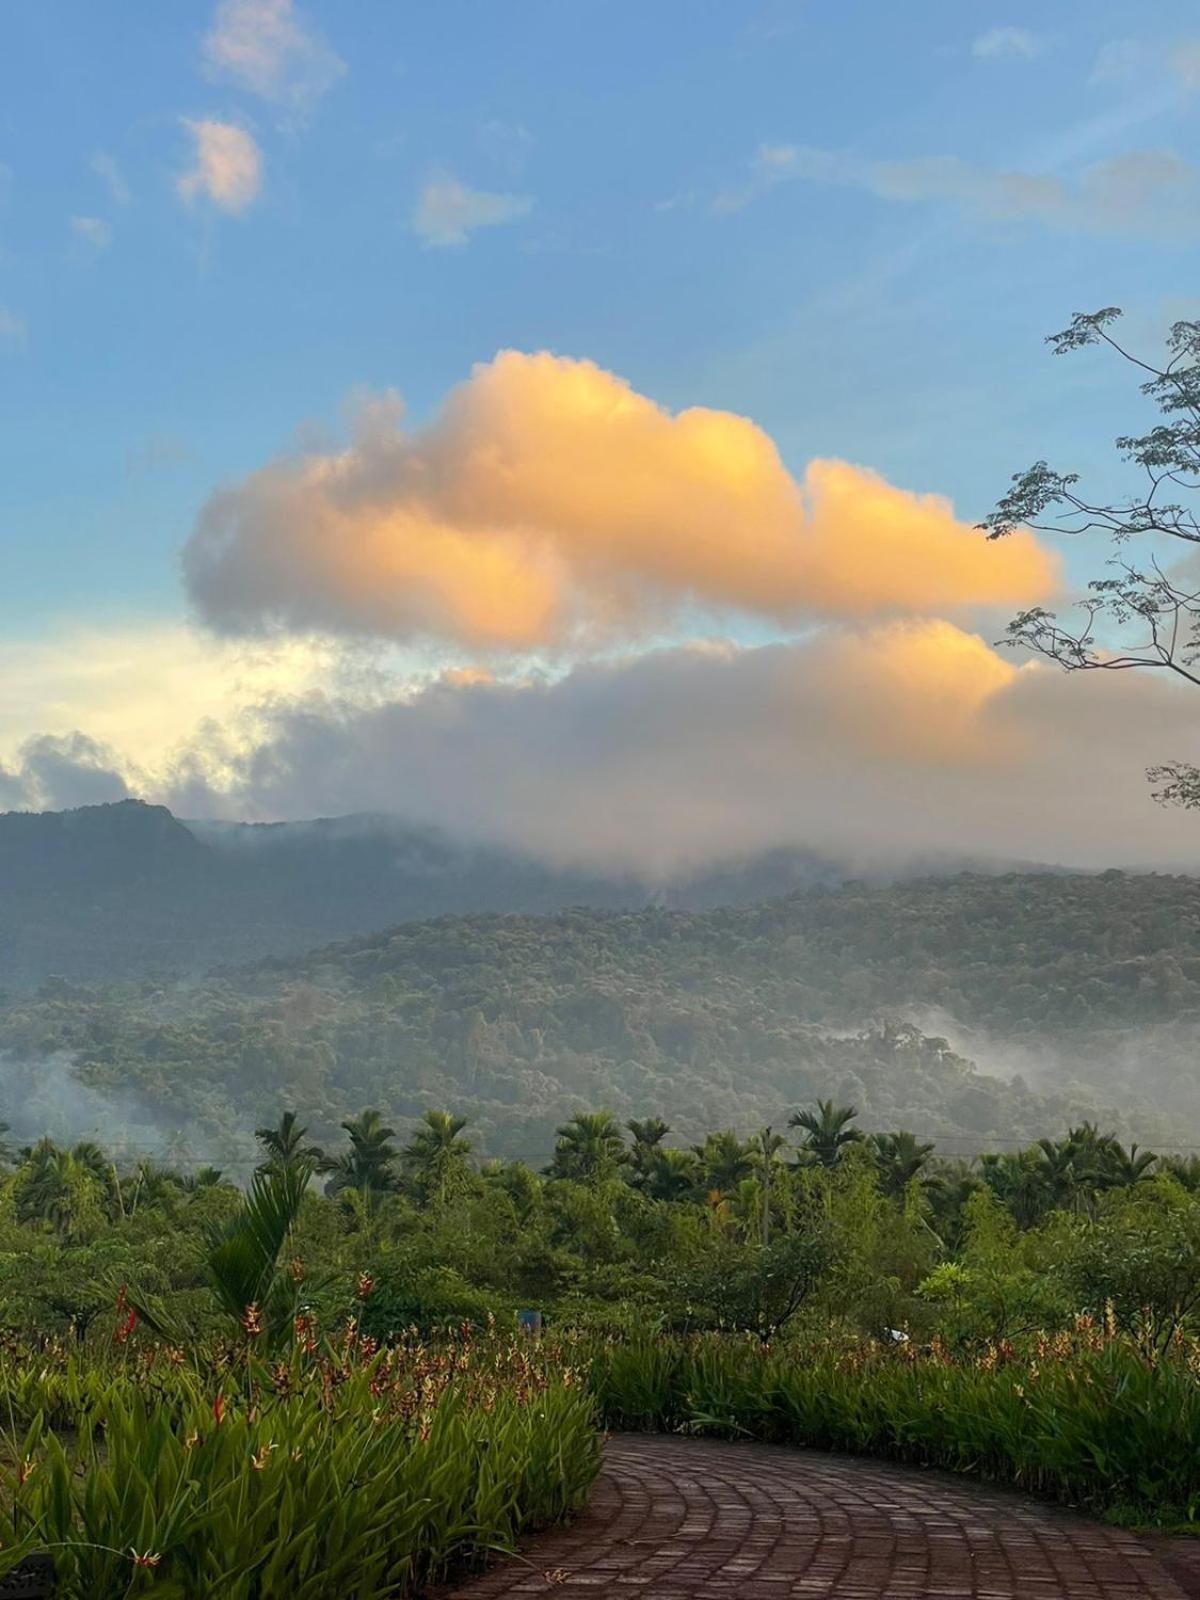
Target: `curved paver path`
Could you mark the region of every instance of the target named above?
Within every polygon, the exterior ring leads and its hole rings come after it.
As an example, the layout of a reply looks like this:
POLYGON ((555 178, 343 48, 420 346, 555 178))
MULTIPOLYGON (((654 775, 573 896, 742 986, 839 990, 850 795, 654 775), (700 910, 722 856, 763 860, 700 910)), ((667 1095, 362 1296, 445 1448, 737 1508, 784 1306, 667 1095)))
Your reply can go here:
POLYGON ((1175 1600, 1200 1595, 1200 1550, 1186 1541, 1142 1538, 970 1480, 882 1462, 786 1448, 666 1436, 613 1436, 589 1508, 572 1526, 531 1540, 523 1554, 452 1590, 453 1600, 584 1591, 593 1596, 646 1596, 658 1600, 780 1600, 786 1596, 848 1600, 1061 1600, 1175 1600))

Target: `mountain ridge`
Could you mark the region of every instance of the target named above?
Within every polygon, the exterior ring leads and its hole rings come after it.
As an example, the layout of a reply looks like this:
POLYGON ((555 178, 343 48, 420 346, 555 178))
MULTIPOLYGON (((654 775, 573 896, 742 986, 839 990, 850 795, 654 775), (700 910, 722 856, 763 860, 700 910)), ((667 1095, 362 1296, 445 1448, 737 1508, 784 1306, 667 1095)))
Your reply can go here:
POLYGON ((245 964, 267 955, 290 955, 393 924, 492 911, 543 914, 578 905, 618 910, 658 904, 689 910, 750 903, 803 886, 832 885, 857 875, 852 865, 807 849, 782 849, 717 863, 656 882, 628 874, 552 866, 498 846, 457 840, 436 829, 372 814, 267 824, 178 819, 165 807, 130 799, 63 812, 0 814, 0 988, 30 988, 52 975, 78 982, 197 976, 216 965, 245 964))

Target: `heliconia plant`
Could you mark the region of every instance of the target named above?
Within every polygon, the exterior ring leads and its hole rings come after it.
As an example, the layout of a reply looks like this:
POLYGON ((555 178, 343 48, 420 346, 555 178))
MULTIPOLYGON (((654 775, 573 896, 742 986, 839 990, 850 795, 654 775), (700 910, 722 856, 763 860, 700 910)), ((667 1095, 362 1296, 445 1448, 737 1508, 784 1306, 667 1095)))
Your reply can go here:
POLYGON ((206 1366, 159 1347, 119 1369, 69 1353, 55 1362, 5 1362, 2 1373, 13 1416, 28 1415, 23 1434, 12 1436, 0 1479, 8 1526, 0 1540, 0 1574, 35 1547, 53 1554, 62 1600, 150 1593, 165 1600, 194 1600, 218 1594, 231 1600, 325 1600, 331 1593, 362 1600, 409 1595, 454 1567, 511 1546, 520 1532, 565 1518, 583 1503, 600 1460, 591 1397, 581 1377, 555 1353, 513 1342, 454 1339, 435 1349, 416 1342, 378 1351, 350 1326, 338 1340, 310 1354, 298 1344, 276 1361, 218 1351, 206 1366))
POLYGON ((1028 1491, 1080 1503, 1123 1523, 1189 1526, 1200 1523, 1200 1341, 1179 1335, 1165 1351, 1156 1347, 1149 1324, 1143 1338, 1118 1332, 1113 1322, 1080 1316, 1073 1330, 1029 1336, 1016 1347, 1007 1340, 955 1356, 936 1340, 924 1349, 859 1341, 844 1346, 766 1349, 758 1339, 719 1334, 596 1343, 587 1350, 590 1382, 606 1425, 618 1429, 676 1430, 894 1457, 1012 1483, 1028 1491))

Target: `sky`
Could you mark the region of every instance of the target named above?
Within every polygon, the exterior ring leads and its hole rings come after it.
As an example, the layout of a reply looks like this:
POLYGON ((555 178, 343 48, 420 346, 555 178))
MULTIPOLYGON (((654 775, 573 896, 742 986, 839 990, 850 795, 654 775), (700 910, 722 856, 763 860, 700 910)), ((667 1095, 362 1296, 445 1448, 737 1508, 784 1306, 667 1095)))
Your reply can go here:
POLYGON ((385 811, 560 859, 658 871, 785 843, 870 855, 944 849, 1054 860, 1190 863, 1199 823, 1151 804, 1144 766, 1195 754, 1200 704, 1158 679, 1072 676, 993 648, 1014 609, 1069 601, 1107 552, 1025 533, 991 544, 974 531, 1016 470, 1045 455, 1110 494, 1125 481, 1111 439, 1150 420, 1128 370, 1098 351, 1055 360, 1042 342, 1076 311, 1121 305, 1128 342, 1152 353, 1175 318, 1200 315, 1200 31, 1193 3, 1057 3, 1017 10, 985 0, 741 0, 736 4, 554 0, 400 6, 392 0, 124 0, 121 6, 8 0, 0 25, 0 804, 40 809, 139 794, 190 815, 265 817, 385 811))

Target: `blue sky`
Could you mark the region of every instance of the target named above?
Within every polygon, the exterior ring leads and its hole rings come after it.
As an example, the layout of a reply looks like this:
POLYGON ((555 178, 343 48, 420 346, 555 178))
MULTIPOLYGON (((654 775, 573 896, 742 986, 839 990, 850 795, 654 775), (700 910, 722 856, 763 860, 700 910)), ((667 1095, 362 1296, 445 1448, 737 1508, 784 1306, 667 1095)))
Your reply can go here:
MULTIPOLYGON (((414 426, 434 416, 450 388, 505 347, 591 360, 671 410, 702 405, 753 418, 798 477, 812 457, 838 457, 873 469, 904 490, 947 494, 967 522, 985 514, 1011 472, 1042 453, 1115 486, 1108 440, 1140 417, 1128 374, 1097 356, 1053 361, 1040 341, 1078 309, 1124 305, 1129 339, 1152 348, 1169 320, 1198 313, 1200 34, 1193 2, 1063 3, 1020 9, 974 0, 733 2, 538 0, 400 5, 391 0, 172 0, 44 0, 0 12, 0 541, 0 638, 37 643, 104 626, 163 626, 188 614, 179 556, 209 496, 290 449, 336 449, 357 395, 398 389, 414 426)), ((775 623, 741 619, 736 637, 775 636, 775 623)))
POLYGON ((1096 74, 1097 61, 1131 33, 1128 5, 1060 4, 1023 13, 969 3, 724 5, 585 3, 307 5, 302 21, 345 66, 299 113, 204 69, 210 5, 128 0, 118 8, 48 1, 6 8, 0 84, 0 157, 10 170, 0 220, 0 301, 15 324, 0 355, 0 452, 8 565, 0 613, 10 629, 76 610, 179 607, 175 555, 206 492, 282 447, 305 423, 339 428, 341 403, 354 388, 396 386, 421 415, 476 362, 509 345, 592 357, 666 405, 711 404, 754 416, 794 463, 828 452, 867 462, 909 487, 947 491, 969 517, 983 512, 1009 469, 1052 446, 1057 458, 1090 461, 1127 415, 1125 380, 1094 362, 1084 374, 1043 357, 1038 340, 1078 308, 1117 301, 1150 334, 1195 287, 1196 232, 1175 238, 988 219, 938 199, 900 203, 847 187, 788 180, 724 215, 712 203, 746 183, 759 146, 806 145, 876 161, 951 155, 979 167, 1062 175, 1129 149, 1195 149, 1199 103, 1165 65, 1195 10, 1161 0, 1138 9, 1137 36, 1150 67, 1096 74), (262 150, 262 191, 243 215, 181 203, 174 184, 190 159, 182 117, 213 116, 245 126, 262 150), (462 248, 427 248, 410 226, 422 185, 439 170, 480 191, 529 196, 528 216, 474 233, 462 248), (101 152, 130 191, 122 205, 90 163, 101 152), (102 249, 72 230, 71 218, 96 218, 112 236, 102 249))

